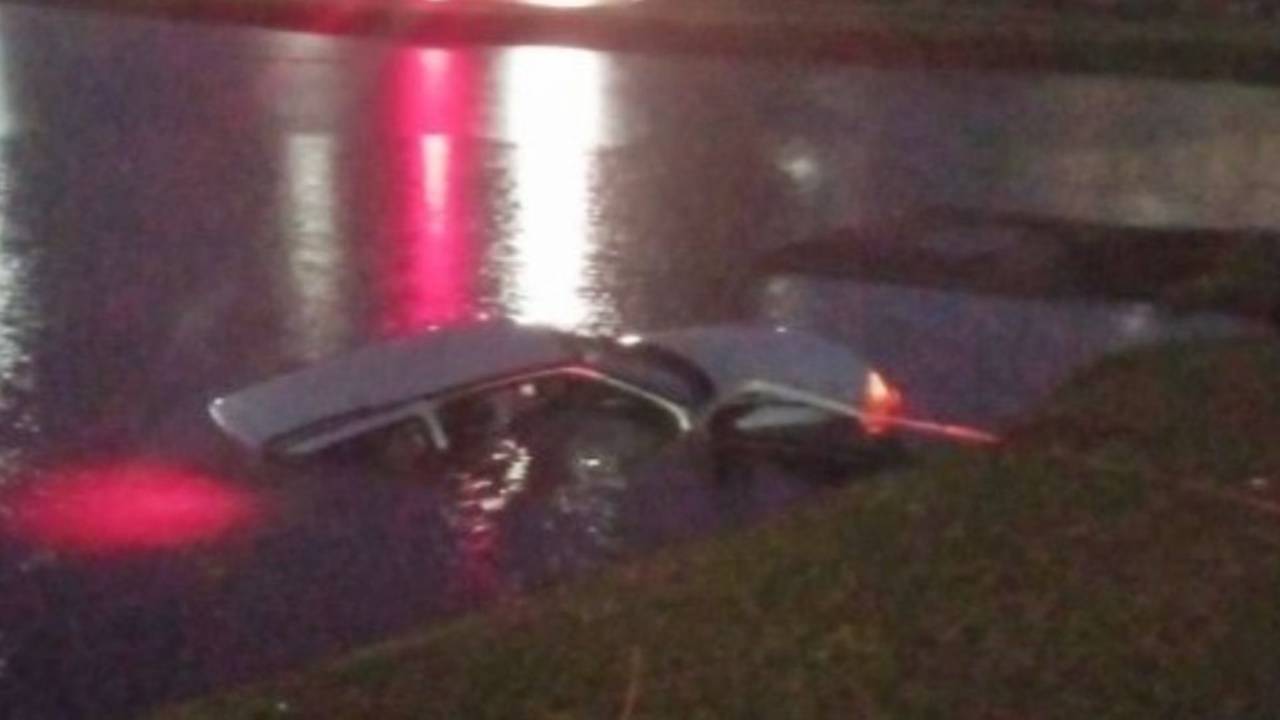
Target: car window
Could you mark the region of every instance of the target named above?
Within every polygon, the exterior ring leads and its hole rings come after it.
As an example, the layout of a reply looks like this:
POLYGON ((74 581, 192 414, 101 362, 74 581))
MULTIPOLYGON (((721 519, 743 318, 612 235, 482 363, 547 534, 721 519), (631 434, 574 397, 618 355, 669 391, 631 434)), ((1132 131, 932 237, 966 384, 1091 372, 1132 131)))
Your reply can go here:
POLYGON ((713 433, 745 436, 792 432, 813 432, 822 428, 837 427, 842 434, 861 427, 860 422, 851 412, 841 410, 836 407, 808 400, 799 393, 791 394, 784 387, 774 391, 758 389, 736 395, 713 412, 710 423, 713 433))
POLYGON ((508 434, 550 432, 553 425, 569 423, 582 424, 592 419, 626 420, 664 434, 673 434, 679 430, 675 417, 657 401, 604 380, 566 371, 526 377, 464 393, 440 402, 435 409, 449 446, 452 451, 508 434))
POLYGON ((836 420, 848 420, 823 409, 791 402, 762 402, 757 405, 738 408, 738 412, 734 414, 731 421, 734 429, 741 432, 764 431, 781 428, 815 425, 836 420))
POLYGON ((579 348, 591 366, 599 369, 611 376, 660 395, 687 407, 699 407, 711 399, 715 391, 712 381, 702 369, 676 354, 659 346, 647 343, 624 344, 610 340, 583 337, 576 340, 579 348))
POLYGON ((374 462, 380 465, 399 466, 431 458, 442 458, 447 448, 447 442, 428 404, 419 403, 414 405, 360 420, 338 424, 324 432, 308 432, 284 438, 273 445, 272 452, 275 457, 305 460, 314 456, 321 462, 346 459, 361 462, 374 462))

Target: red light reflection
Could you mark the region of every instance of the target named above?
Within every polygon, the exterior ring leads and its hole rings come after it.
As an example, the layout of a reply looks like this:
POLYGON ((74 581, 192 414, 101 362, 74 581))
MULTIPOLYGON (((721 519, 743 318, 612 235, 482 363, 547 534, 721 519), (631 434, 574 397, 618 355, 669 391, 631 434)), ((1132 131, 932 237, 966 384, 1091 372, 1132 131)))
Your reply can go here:
POLYGON ((899 432, 940 438, 956 442, 977 445, 994 445, 1000 442, 999 437, 982 429, 907 417, 903 413, 905 405, 901 391, 888 383, 880 373, 873 371, 868 374, 864 396, 864 409, 861 417, 863 426, 869 435, 878 436, 899 432))
POLYGON ((458 512, 454 519, 455 531, 459 533, 458 548, 461 563, 460 576, 457 580, 463 593, 470 596, 483 597, 493 594, 499 587, 498 553, 501 540, 498 521, 494 513, 486 509, 485 504, 492 495, 492 480, 473 476, 465 476, 459 486, 458 512))
POLYGON ((433 49, 406 51, 395 65, 396 80, 391 99, 396 136, 413 142, 408 152, 398 154, 398 181, 405 193, 396 201, 403 234, 394 259, 390 293, 392 300, 382 325, 388 335, 403 335, 431 326, 461 322, 473 315, 471 238, 467 228, 472 203, 468 180, 473 158, 467 136, 471 130, 476 106, 474 94, 479 80, 472 57, 460 50, 433 49))
POLYGON ((878 372, 872 371, 868 374, 865 392, 865 407, 864 424, 870 435, 884 435, 888 430, 891 419, 901 414, 903 403, 901 393, 887 382, 878 372))
POLYGON ((55 472, 10 500, 14 530, 20 538, 57 550, 86 555, 100 555, 182 547, 208 540, 245 526, 259 516, 261 508, 256 497, 189 470, 157 462, 135 461, 70 469, 55 472))
POLYGON ((974 445, 984 446, 997 445, 1002 441, 999 436, 984 430, 977 428, 954 424, 941 423, 925 420, 902 417, 885 416, 869 418, 873 422, 878 423, 884 432, 891 430, 908 434, 912 434, 974 445))

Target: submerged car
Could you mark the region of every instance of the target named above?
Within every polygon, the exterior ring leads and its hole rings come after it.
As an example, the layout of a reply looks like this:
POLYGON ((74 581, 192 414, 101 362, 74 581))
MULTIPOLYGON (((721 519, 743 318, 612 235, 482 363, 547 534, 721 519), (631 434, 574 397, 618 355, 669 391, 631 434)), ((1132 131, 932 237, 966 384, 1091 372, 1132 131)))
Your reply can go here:
POLYGON ((366 348, 264 382, 214 400, 210 415, 225 432, 249 448, 277 457, 301 457, 371 438, 410 447, 414 454, 443 457, 558 411, 580 416, 625 417, 671 430, 671 434, 705 433, 716 443, 842 460, 877 457, 893 447, 903 398, 879 373, 849 348, 805 332, 740 325, 705 326, 619 339, 593 337, 505 322, 488 322, 443 329, 366 348))

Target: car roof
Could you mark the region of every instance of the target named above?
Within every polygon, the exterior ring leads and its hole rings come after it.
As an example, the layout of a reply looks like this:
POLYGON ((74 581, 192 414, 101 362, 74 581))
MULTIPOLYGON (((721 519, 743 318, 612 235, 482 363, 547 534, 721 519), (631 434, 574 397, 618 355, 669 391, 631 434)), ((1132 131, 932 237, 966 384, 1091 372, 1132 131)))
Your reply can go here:
POLYGON ((283 435, 326 420, 394 407, 451 389, 515 373, 571 363, 577 356, 563 333, 547 328, 523 326, 501 321, 451 327, 372 346, 259 383, 215 400, 210 407, 211 414, 221 428, 248 446, 261 448, 283 435))
POLYGON ((706 372, 720 396, 763 383, 784 386, 850 405, 861 405, 871 367, 861 356, 846 346, 802 330, 771 328, 765 326, 727 324, 694 327, 646 335, 643 340, 687 358, 706 372))

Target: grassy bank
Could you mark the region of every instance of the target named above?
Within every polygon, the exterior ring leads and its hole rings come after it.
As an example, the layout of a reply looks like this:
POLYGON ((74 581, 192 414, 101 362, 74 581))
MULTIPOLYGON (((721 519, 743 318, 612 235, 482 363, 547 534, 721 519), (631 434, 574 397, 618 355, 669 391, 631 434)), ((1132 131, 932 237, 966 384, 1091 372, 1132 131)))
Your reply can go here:
POLYGON ((998 454, 945 456, 912 471, 834 493, 828 501, 744 534, 673 550, 590 581, 360 653, 352 658, 235 694, 158 714, 162 718, 319 717, 333 718, 524 717, 1014 717, 1025 718, 1280 715, 1280 609, 1280 508, 1270 492, 1280 470, 1280 343, 1252 341, 1144 351, 1105 363, 1081 376, 998 454))

